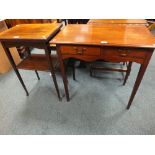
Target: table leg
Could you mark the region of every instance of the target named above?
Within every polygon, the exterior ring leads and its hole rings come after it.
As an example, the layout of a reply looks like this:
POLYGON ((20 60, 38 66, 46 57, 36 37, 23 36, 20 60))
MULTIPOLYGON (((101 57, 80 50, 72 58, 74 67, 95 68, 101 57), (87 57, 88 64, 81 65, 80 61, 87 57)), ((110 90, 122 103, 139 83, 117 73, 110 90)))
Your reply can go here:
POLYGON ((131 63, 130 61, 127 67, 127 71, 124 81, 123 85, 125 85, 128 78, 130 74, 132 65, 132 61, 131 63))
MULTIPOLYGON (((26 51, 27 51, 27 55, 30 56, 31 56, 31 51, 29 47, 25 47, 26 51)), ((39 74, 38 73, 36 69, 35 72, 38 80, 40 80, 39 74)))
POLYGON ((9 49, 10 48, 6 48, 3 44, 3 47, 8 58, 10 62, 10 63, 12 66, 17 76, 25 91, 27 96, 29 96, 29 94, 25 85, 19 72, 14 61, 9 49))
POLYGON ((68 83, 66 74, 64 64, 62 57, 61 52, 59 49, 59 47, 57 47, 57 50, 60 63, 60 68, 61 72, 64 85, 65 92, 67 101, 70 101, 69 93, 68 88, 68 83))
POLYGON ((38 80, 40 80, 39 74, 38 73, 36 69, 35 72, 37 76, 38 80))
POLYGON ((75 74, 75 61, 73 61, 72 64, 72 68, 73 76, 73 80, 76 81, 75 74))
POLYGON ((152 56, 152 52, 148 52, 148 53, 145 60, 143 64, 141 64, 137 77, 132 91, 129 101, 127 107, 127 109, 129 109, 135 96, 138 89, 142 80, 148 65, 151 57, 152 56))
POLYGON ((89 72, 90 70, 90 75, 92 78, 93 74, 92 67, 92 63, 90 63, 90 67, 89 72))
POLYGON ((51 56, 50 53, 50 48, 46 47, 45 48, 45 53, 47 57, 48 62, 50 71, 53 78, 54 86, 55 84, 55 89, 56 89, 59 100, 61 100, 60 94, 57 82, 54 69, 52 62, 51 56))

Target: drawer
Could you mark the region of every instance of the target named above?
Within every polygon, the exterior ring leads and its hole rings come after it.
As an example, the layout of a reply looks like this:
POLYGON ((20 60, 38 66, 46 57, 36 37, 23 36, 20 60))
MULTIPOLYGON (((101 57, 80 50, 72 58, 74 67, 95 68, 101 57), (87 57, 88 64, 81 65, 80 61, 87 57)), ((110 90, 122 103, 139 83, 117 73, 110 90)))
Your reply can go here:
POLYGON ((100 47, 85 46, 76 46, 62 45, 61 48, 61 53, 64 54, 77 55, 81 55, 96 56, 100 56, 101 52, 100 47))
POLYGON ((111 48, 106 47, 102 48, 102 55, 106 57, 120 57, 124 58, 122 57, 131 58, 137 58, 141 59, 145 58, 146 52, 144 49, 140 49, 132 48, 129 49, 125 48, 111 48))

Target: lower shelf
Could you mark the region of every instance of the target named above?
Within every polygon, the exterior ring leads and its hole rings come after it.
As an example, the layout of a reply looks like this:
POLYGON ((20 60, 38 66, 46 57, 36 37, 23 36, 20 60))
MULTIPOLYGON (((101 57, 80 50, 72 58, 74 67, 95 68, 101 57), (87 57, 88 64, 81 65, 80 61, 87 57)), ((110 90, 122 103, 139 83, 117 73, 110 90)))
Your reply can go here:
MULTIPOLYGON (((32 70, 45 71, 49 71, 49 67, 48 62, 46 56, 47 55, 39 54, 32 54, 32 55, 23 60, 17 67, 19 69, 32 70)), ((54 69, 57 70, 55 69, 59 68, 59 62, 57 56, 51 56, 52 61, 54 69)))

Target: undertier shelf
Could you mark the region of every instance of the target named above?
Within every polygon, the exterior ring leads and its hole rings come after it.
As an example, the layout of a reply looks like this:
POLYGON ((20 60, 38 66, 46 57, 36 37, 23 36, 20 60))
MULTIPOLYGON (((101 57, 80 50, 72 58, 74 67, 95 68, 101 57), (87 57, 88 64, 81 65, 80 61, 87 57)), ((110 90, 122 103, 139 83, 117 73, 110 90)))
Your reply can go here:
MULTIPOLYGON (((19 69, 32 70, 45 71, 49 71, 49 67, 48 62, 46 55, 40 54, 32 54, 32 55, 23 60, 17 67, 19 69)), ((52 61, 54 69, 56 70, 59 66, 59 62, 57 56, 51 56, 52 61)))

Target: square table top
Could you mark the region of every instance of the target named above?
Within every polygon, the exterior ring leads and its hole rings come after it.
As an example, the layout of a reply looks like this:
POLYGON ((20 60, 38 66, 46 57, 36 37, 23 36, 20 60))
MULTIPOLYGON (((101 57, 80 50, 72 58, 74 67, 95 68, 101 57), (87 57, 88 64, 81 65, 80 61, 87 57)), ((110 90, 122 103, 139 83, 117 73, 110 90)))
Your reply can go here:
POLYGON ((74 44, 85 45, 114 46, 125 46, 138 47, 155 48, 155 38, 145 25, 140 25, 102 25, 76 24, 72 24, 68 25, 58 34, 50 41, 50 44, 74 44))
POLYGON ((144 19, 90 19, 88 22, 88 24, 142 24, 146 25, 147 23, 148 22, 144 19))
POLYGON ((60 24, 54 23, 50 23, 52 24, 23 24, 17 25, 7 30, 0 33, 0 41, 13 40, 19 40, 17 41, 26 40, 43 40, 47 41, 49 39, 59 30, 62 25, 60 24))

